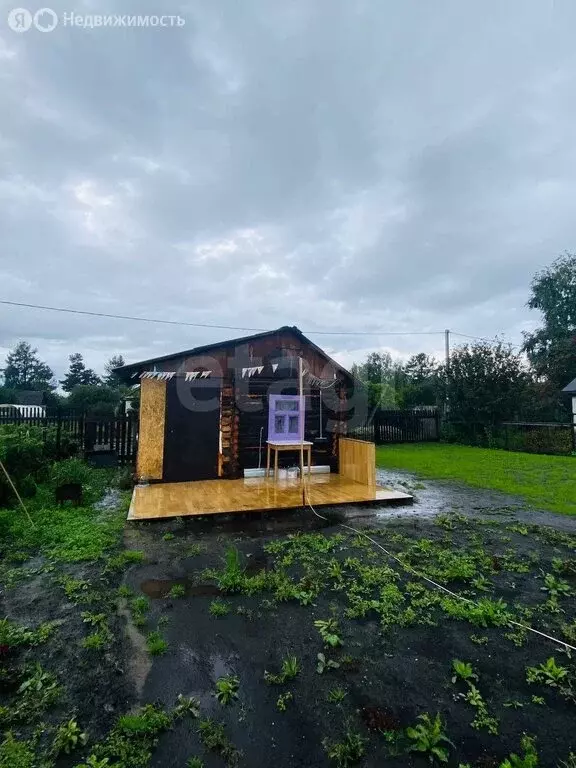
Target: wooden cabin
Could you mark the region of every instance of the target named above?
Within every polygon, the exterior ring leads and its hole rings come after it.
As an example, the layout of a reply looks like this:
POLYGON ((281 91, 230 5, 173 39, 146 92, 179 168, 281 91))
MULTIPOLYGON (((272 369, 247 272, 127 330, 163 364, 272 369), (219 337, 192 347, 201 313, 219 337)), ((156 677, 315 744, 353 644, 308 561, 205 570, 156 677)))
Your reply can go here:
MULTIPOLYGON (((136 488, 134 500, 147 498, 146 511, 138 514, 138 504, 132 504, 131 517, 145 517, 237 511, 295 506, 294 499, 301 504, 297 478, 306 475, 311 488, 324 485, 325 495, 333 475, 335 488, 340 478, 355 484, 361 500, 374 500, 376 485, 374 443, 344 438, 351 418, 365 418, 365 400, 352 375, 297 329, 286 326, 276 330, 204 346, 124 366, 115 371, 126 383, 141 383, 137 475, 142 485, 136 488), (311 467, 302 467, 303 445, 311 467), (170 487, 170 494, 153 489, 156 484, 170 487), (170 512, 154 514, 155 506, 169 508, 170 512), (267 472, 270 453, 274 453, 271 471, 267 472), (278 493, 292 489, 296 495, 278 493)), ((356 495, 347 493, 345 499, 354 501, 356 495)), ((342 503, 333 494, 330 503, 342 503)))

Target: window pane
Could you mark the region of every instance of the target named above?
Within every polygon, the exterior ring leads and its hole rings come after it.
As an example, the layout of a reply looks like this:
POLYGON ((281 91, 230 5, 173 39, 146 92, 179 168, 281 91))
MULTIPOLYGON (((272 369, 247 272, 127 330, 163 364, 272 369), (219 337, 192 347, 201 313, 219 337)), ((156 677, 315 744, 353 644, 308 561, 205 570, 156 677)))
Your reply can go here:
POLYGON ((294 434, 298 434, 299 428, 298 430, 299 424, 299 417, 297 416, 290 416, 289 419, 289 425, 288 429, 289 433, 294 434))
POLYGON ((290 411, 294 412, 299 410, 299 405, 298 401, 290 400, 279 400, 276 402, 275 411, 290 411))
POLYGON ((285 417, 282 415, 276 415, 274 421, 274 430, 276 434, 284 432, 285 428, 285 417))

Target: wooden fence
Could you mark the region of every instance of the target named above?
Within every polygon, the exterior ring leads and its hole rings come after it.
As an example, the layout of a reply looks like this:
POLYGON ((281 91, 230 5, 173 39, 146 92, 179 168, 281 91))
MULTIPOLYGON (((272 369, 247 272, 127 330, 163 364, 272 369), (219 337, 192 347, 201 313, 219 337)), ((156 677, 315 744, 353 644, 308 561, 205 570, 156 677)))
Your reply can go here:
POLYGON ((433 407, 397 410, 389 409, 378 409, 362 424, 349 427, 346 432, 347 436, 357 439, 371 441, 377 444, 438 441, 440 437, 440 416, 437 408, 433 407))
POLYGON ((44 440, 54 440, 57 455, 63 458, 79 451, 87 458, 97 461, 99 456, 108 456, 110 462, 122 466, 135 464, 137 447, 138 414, 129 414, 106 420, 94 420, 70 411, 46 410, 45 415, 24 416, 8 408, 0 408, 0 427, 4 425, 16 425, 33 427, 41 429, 44 440))

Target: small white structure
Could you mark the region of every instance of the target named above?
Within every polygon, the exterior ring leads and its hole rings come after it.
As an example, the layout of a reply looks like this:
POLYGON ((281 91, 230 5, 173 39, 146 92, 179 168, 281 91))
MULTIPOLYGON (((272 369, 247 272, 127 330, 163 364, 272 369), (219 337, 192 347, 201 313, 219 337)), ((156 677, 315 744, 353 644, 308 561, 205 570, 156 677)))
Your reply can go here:
POLYGON ((43 405, 24 405, 8 403, 6 404, 0 403, 0 414, 2 414, 9 409, 11 409, 25 418, 35 417, 38 418, 43 418, 46 414, 46 407, 43 405))

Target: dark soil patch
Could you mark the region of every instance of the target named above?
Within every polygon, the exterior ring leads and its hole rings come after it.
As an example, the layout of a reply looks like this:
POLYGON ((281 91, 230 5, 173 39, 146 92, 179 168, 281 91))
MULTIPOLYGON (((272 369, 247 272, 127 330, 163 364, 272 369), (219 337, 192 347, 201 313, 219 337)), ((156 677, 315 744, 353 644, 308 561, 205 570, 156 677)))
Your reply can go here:
POLYGON ((387 709, 376 706, 367 706, 362 709, 361 714, 362 719, 366 727, 371 731, 397 731, 401 729, 401 725, 400 720, 397 715, 387 709))

